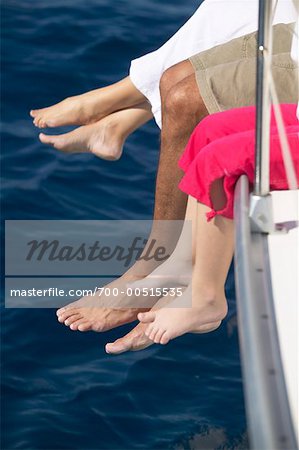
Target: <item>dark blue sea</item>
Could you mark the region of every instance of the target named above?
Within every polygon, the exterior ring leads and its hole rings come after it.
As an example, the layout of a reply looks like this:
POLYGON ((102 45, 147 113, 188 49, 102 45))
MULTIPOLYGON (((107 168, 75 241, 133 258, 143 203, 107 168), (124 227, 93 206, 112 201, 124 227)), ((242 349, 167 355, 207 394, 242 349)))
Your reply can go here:
MULTIPOLYGON (((57 322, 54 309, 2 309, 2 418, 1 449, 51 450, 74 449, 149 450, 248 449, 235 311, 234 277, 231 270, 227 286, 230 310, 228 318, 219 330, 209 335, 187 335, 172 342, 165 347, 154 346, 144 351, 112 357, 104 353, 104 345, 129 331, 134 324, 101 334, 73 332, 57 322)), ((89 155, 65 155, 38 143, 38 130, 33 127, 28 112, 32 108, 50 105, 66 97, 115 82, 127 74, 130 60, 158 47, 193 13, 199 3, 193 0, 36 0, 3 0, 2 5, 2 144, 1 148, 3 219, 150 219, 153 209, 155 177, 158 159, 159 131, 154 123, 147 124, 128 139, 122 159, 117 162, 106 162, 89 155)))

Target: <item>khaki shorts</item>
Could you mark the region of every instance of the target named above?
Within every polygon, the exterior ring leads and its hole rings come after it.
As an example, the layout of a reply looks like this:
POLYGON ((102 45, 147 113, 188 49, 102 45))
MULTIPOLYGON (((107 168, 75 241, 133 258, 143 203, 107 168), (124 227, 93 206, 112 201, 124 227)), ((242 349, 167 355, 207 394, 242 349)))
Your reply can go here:
MULTIPOLYGON (((201 96, 210 114, 217 112, 239 107, 255 105, 257 32, 234 39, 229 42, 192 56, 190 60, 195 70, 197 82, 201 96)), ((278 96, 280 103, 298 103, 298 66, 291 58, 290 53, 293 34, 295 24, 278 24, 273 27, 273 47, 272 72, 278 96)))

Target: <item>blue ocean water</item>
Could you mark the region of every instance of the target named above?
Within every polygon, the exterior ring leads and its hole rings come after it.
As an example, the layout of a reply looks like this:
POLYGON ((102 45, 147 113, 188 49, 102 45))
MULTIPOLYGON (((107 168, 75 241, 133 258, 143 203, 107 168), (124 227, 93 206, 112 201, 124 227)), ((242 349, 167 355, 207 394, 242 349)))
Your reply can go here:
MULTIPOLYGON (((131 330, 132 324, 103 334, 73 332, 56 321, 54 310, 1 310, 2 328, 2 448, 31 450, 92 449, 131 450, 136 449, 248 449, 235 314, 234 280, 231 272, 227 286, 230 309, 229 317, 219 330, 209 335, 187 335, 164 347, 154 346, 145 351, 112 357, 105 354, 104 345, 131 330)), ((128 139, 123 158, 115 163, 102 161, 90 155, 65 155, 40 144, 37 138, 39 132, 32 125, 28 112, 31 108, 50 105, 66 97, 114 82, 126 75, 130 60, 158 47, 192 14, 198 3, 193 0, 114 0, 6 0, 2 5, 2 143, 1 147, 3 219, 146 219, 151 217, 153 207, 155 176, 158 158, 159 134, 155 123, 148 124, 128 139)))

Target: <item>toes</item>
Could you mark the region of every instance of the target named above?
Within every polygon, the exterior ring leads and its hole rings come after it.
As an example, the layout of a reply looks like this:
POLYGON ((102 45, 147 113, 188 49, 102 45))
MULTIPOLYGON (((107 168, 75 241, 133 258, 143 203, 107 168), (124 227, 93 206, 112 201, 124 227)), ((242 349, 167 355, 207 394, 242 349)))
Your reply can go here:
POLYGON ((78 325, 78 331, 84 332, 89 331, 90 331, 92 327, 91 326, 90 322, 88 321, 81 323, 78 325))
POLYGON ((149 325, 145 331, 145 335, 149 338, 150 338, 150 336, 154 328, 154 327, 153 323, 152 325, 149 325))
POLYGON ((63 307, 57 310, 56 313, 56 314, 58 317, 65 313, 68 309, 73 309, 75 308, 71 308, 66 306, 67 307, 63 307))
POLYGON ((56 311, 56 315, 58 316, 66 312, 67 311, 75 309, 77 309, 77 302, 73 302, 75 303, 71 303, 61 308, 60 308, 56 311))
POLYGON ((40 111, 39 109, 37 110, 31 110, 30 113, 29 113, 32 118, 36 118, 37 114, 38 115, 40 111))
POLYGON ((106 353, 111 354, 119 354, 130 350, 131 348, 131 341, 120 338, 121 339, 117 339, 115 342, 106 344, 105 349, 106 353))
POLYGON ((84 319, 81 318, 77 320, 71 324, 69 328, 74 331, 77 331, 79 328, 79 326, 85 324, 87 321, 84 319))
POLYGON ((80 313, 81 312, 77 309, 70 309, 58 315, 58 321, 61 323, 65 322, 65 320, 72 316, 80 313))
POLYGON ((34 121, 33 122, 34 125, 39 128, 45 128, 46 125, 44 121, 41 117, 36 117, 34 121))
POLYGON ((155 338, 157 333, 158 333, 159 330, 158 329, 154 327, 149 336, 149 340, 150 339, 154 342, 155 342, 155 338))
POLYGON ((154 341, 157 345, 158 344, 161 342, 162 335, 163 336, 166 331, 167 330, 162 329, 158 331, 155 337, 154 341))
POLYGON ((106 353, 115 355, 123 353, 129 351, 139 351, 144 349, 154 344, 145 336, 144 329, 140 334, 140 330, 137 334, 134 334, 135 328, 132 336, 132 332, 125 336, 119 339, 112 343, 107 343, 105 347, 106 353))
POLYGON ((38 128, 46 128, 51 126, 46 120, 39 117, 35 117, 34 121, 33 119, 33 124, 38 128))
POLYGON ((156 315, 155 313, 150 311, 150 312, 143 313, 139 313, 138 316, 138 320, 143 323, 150 323, 154 321, 156 317, 156 315))
POLYGON ((57 120, 56 122, 53 118, 52 120, 48 120, 45 124, 46 126, 52 128, 50 127, 54 127, 59 126, 57 122, 57 120))
POLYGON ((45 135, 44 133, 40 133, 39 136, 40 141, 44 144, 50 145, 59 150, 63 148, 64 146, 64 140, 58 135, 45 135))
POLYGON ((45 133, 40 133, 39 136, 40 141, 44 144, 53 145, 54 145, 54 139, 52 139, 56 137, 52 136, 43 134, 45 133))
POLYGON ((78 139, 77 129, 75 130, 64 134, 58 135, 47 135, 43 133, 40 133, 39 136, 40 141, 44 144, 51 145, 56 149, 59 150, 70 151, 74 151, 74 145, 76 146, 78 139))
POLYGON ((170 337, 167 331, 161 336, 160 343, 161 345, 165 345, 168 344, 169 340, 170 342, 170 337))
POLYGON ((57 322, 64 323, 64 321, 65 321, 67 317, 62 316, 64 315, 59 315, 57 319, 59 321, 57 322))
POLYGON ((80 314, 76 314, 72 316, 71 316, 67 319, 64 321, 64 323, 66 326, 70 326, 70 325, 78 320, 82 319, 82 315, 80 314))

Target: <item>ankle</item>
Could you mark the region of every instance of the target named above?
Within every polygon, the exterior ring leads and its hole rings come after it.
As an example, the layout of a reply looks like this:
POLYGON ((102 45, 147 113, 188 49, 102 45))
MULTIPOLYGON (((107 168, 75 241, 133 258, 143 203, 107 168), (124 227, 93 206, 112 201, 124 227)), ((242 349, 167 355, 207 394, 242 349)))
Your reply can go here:
POLYGON ((175 250, 170 256, 166 262, 170 264, 170 265, 174 265, 174 264, 180 268, 188 268, 192 273, 192 255, 187 254, 186 250, 182 248, 179 252, 176 248, 175 250))
POLYGON ((108 135, 112 135, 119 140, 125 140, 127 136, 127 132, 126 134, 125 131, 126 127, 123 125, 122 121, 117 119, 113 114, 111 114, 102 119, 102 124, 106 132, 110 134, 108 135))
POLYGON ((218 308, 226 310, 227 308, 227 303, 225 295, 224 288, 219 288, 219 286, 207 285, 200 285, 194 281, 192 284, 192 297, 194 301, 194 306, 205 304, 205 305, 214 309, 218 309, 218 308))

